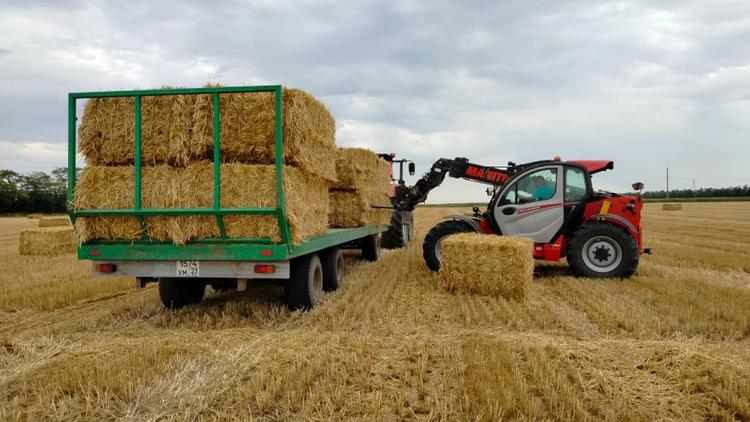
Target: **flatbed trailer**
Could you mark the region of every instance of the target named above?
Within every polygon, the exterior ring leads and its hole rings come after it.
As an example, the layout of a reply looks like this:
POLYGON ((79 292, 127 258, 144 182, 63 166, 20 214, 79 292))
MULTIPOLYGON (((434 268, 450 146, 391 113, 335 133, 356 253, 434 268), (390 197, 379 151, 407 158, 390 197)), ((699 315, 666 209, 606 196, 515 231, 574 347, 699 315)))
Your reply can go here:
POLYGON ((288 222, 283 179, 284 171, 283 159, 277 159, 275 165, 276 207, 221 208, 220 94, 272 92, 275 98, 275 157, 283 157, 283 118, 282 85, 249 86, 69 93, 68 98, 68 212, 73 223, 80 217, 113 216, 134 217, 139 221, 142 235, 140 239, 92 240, 79 246, 78 259, 91 260, 94 275, 106 277, 133 276, 141 287, 152 281, 158 282, 161 300, 167 308, 177 308, 200 301, 208 284, 219 290, 233 288, 244 290, 251 279, 271 279, 284 281, 287 304, 294 309, 314 307, 325 290, 336 290, 340 285, 345 270, 341 249, 361 249, 363 258, 370 261, 378 260, 380 252, 380 233, 386 230, 387 226, 370 226, 342 229, 331 229, 300 244, 293 243, 288 222), (141 103, 143 97, 170 95, 202 95, 212 95, 213 107, 214 179, 212 208, 142 208, 142 198, 141 103), (131 209, 74 209, 73 202, 76 186, 77 124, 77 101, 86 99, 127 97, 134 98, 134 203, 131 209), (191 240, 183 245, 148 238, 146 217, 151 216, 214 216, 219 229, 220 237, 191 240), (273 215, 277 219, 281 240, 275 243, 270 238, 231 238, 227 236, 223 219, 229 215, 273 215))

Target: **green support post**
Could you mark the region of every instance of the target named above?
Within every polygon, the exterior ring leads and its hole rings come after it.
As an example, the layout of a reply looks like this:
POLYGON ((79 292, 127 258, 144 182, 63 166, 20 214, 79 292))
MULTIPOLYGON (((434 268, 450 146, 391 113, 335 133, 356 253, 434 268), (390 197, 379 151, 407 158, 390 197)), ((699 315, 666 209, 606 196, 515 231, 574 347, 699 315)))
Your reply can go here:
POLYGON ((75 193, 76 177, 76 119, 76 97, 70 93, 68 96, 68 163, 67 174, 68 178, 67 191, 67 208, 72 222, 74 225, 76 218, 73 203, 75 193))
MULTIPOLYGON (((139 211, 142 209, 142 118, 141 101, 142 97, 139 95, 135 95, 134 98, 134 176, 134 187, 135 192, 134 199, 134 210, 139 211)), ((142 234, 142 238, 148 238, 148 232, 144 217, 140 215, 137 216, 142 234)))
POLYGON ((275 180, 277 211, 277 218, 282 242, 288 245, 288 248, 291 254, 293 248, 293 244, 286 216, 286 205, 283 178, 284 157, 283 154, 283 95, 281 86, 277 86, 274 90, 275 104, 275 180))
POLYGON ((216 216, 217 224, 219 228, 221 238, 227 238, 226 231, 222 215, 218 212, 221 207, 221 158, 220 154, 221 150, 220 135, 221 131, 220 122, 220 103, 219 92, 213 93, 213 142, 214 178, 213 210, 217 211, 216 216))

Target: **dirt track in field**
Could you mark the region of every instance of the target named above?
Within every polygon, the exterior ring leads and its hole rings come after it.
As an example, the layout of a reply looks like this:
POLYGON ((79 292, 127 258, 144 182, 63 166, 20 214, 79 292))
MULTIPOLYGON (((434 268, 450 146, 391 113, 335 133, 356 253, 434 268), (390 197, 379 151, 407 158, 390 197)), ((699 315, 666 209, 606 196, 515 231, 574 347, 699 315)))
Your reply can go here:
POLYGON ((255 286, 242 293, 209 294, 202 304, 175 312, 163 311, 155 288, 135 289, 128 279, 104 280, 89 277, 89 264, 70 257, 20 257, 15 250, 17 232, 35 222, 19 218, 0 219, 0 253, 5 270, 0 277, 0 419, 238 419, 459 419, 538 418, 683 419, 728 418, 750 419, 750 219, 750 203, 684 203, 684 211, 662 212, 659 204, 647 204, 644 214, 646 241, 657 253, 643 259, 636 277, 626 281, 573 279, 564 265, 539 263, 527 304, 479 296, 454 295, 441 290, 421 259, 421 238, 445 214, 464 210, 431 208, 417 210, 417 240, 404 250, 386 252, 378 263, 364 263, 348 255, 346 284, 311 312, 290 312, 283 305, 283 288, 271 285, 255 286))

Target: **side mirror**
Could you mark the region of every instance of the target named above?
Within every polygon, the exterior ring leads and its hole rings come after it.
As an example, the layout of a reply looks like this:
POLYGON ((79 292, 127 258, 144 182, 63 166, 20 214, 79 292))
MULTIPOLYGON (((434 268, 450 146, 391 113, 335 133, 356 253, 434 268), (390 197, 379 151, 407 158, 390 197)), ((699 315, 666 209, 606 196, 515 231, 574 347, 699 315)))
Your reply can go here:
POLYGON ((415 163, 411 162, 409 163, 408 164, 408 173, 413 176, 415 173, 415 163))

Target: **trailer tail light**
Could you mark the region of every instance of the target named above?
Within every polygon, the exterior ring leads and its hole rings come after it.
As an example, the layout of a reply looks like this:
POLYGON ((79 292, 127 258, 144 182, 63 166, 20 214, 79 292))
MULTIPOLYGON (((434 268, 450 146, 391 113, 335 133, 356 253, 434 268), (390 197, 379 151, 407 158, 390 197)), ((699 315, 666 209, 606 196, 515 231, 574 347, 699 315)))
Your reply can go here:
POLYGON ((271 274, 275 273, 275 265, 258 264, 254 266, 254 269, 255 273, 264 274, 271 274))
POLYGON ((272 254, 272 250, 268 249, 265 249, 261 251, 261 255, 266 256, 271 256, 272 254))
POLYGON ((95 271, 101 273, 112 273, 116 272, 117 266, 114 264, 97 264, 95 267, 95 271))

